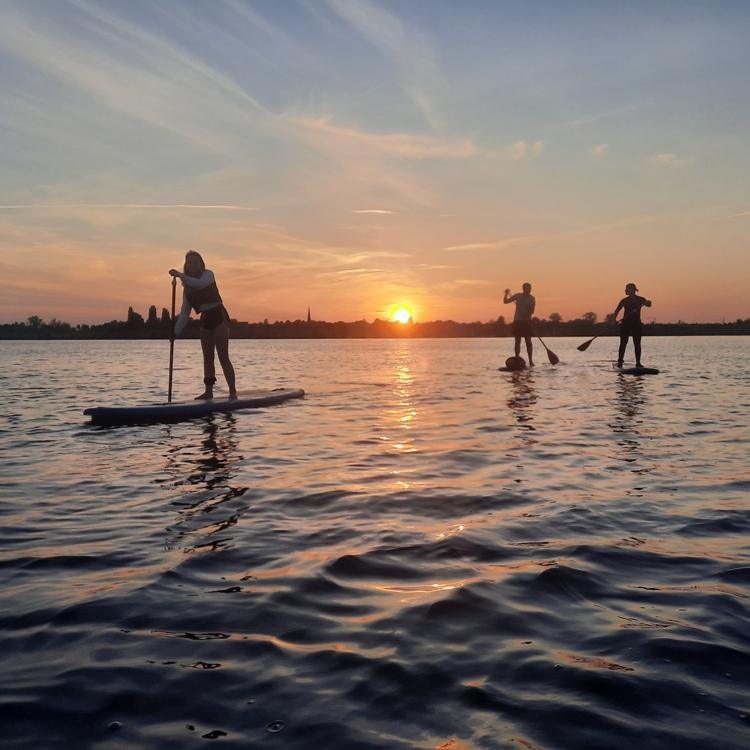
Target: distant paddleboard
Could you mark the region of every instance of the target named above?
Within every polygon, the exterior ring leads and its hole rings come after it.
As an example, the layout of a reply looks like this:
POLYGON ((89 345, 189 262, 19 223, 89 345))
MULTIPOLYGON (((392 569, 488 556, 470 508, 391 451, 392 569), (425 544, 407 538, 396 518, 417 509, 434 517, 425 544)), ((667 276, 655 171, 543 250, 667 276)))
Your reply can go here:
POLYGON ((621 367, 613 366, 614 371, 621 374, 644 375, 659 374, 659 370, 655 368, 645 367, 621 367))
POLYGON ((244 409, 265 407, 281 403, 287 400, 304 396, 304 389, 278 389, 255 392, 251 395, 244 395, 236 399, 219 398, 137 406, 93 407, 85 410, 83 414, 91 417, 91 423, 95 425, 117 425, 183 421, 216 413, 229 412, 244 409))

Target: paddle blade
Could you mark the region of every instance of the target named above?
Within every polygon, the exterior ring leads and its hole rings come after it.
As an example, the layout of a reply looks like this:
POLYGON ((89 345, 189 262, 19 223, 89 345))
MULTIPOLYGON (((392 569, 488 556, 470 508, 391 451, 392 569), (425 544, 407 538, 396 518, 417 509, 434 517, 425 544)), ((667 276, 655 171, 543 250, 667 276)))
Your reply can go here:
POLYGON ((585 342, 576 348, 580 351, 585 351, 587 350, 594 339, 585 342))
POLYGON ((554 365, 558 364, 560 360, 558 356, 553 352, 551 350, 547 349, 548 358, 551 364, 554 365))

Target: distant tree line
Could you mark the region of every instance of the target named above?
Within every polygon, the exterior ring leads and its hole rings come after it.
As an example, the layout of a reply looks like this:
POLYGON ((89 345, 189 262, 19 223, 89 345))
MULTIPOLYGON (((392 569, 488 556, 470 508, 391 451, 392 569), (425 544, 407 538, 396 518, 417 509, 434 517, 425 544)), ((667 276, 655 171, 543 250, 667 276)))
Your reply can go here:
MULTIPOLYGON (((502 316, 488 322, 459 323, 451 320, 416 323, 411 320, 405 324, 376 318, 372 323, 362 320, 351 322, 332 322, 304 320, 251 323, 231 320, 231 337, 236 339, 440 338, 508 337, 512 335, 512 324, 502 316)), ((0 325, 0 340, 113 339, 168 339, 171 331, 170 312, 164 307, 159 317, 156 306, 151 306, 146 319, 130 307, 125 321, 113 321, 97 325, 72 325, 53 319, 46 323, 36 315, 24 322, 0 325)), ((552 313, 548 319, 533 318, 535 334, 544 337, 587 337, 597 335, 618 335, 617 327, 609 328, 613 321, 611 313, 601 323, 595 313, 589 311, 577 319, 566 321, 557 313, 552 313)), ((644 323, 644 335, 750 335, 750 318, 728 323, 644 323)), ((199 338, 199 320, 191 318, 181 338, 199 338)))
POLYGON ((54 318, 47 323, 37 316, 32 316, 25 322, 0 325, 0 339, 26 339, 47 340, 72 339, 168 339, 171 331, 171 314, 166 308, 162 309, 161 317, 157 316, 157 308, 152 305, 146 319, 130 307, 125 321, 112 321, 98 325, 90 325, 84 324, 73 326, 66 322, 59 321, 54 318))

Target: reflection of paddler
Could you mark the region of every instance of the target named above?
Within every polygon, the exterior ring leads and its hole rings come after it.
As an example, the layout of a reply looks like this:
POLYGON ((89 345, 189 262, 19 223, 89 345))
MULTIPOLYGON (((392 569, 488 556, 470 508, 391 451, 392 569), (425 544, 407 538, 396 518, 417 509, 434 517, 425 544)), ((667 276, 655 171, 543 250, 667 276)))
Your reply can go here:
POLYGON ((641 342, 643 327, 640 315, 640 310, 642 306, 651 307, 651 301, 637 295, 637 288, 635 284, 631 283, 626 285, 625 291, 627 296, 620 301, 614 313, 615 319, 621 310, 625 313, 620 324, 620 342, 617 366, 622 367, 628 340, 632 336, 636 360, 636 367, 641 367, 641 342))
POLYGON ((516 306, 513 324, 513 335, 515 339, 515 358, 520 358, 521 339, 524 337, 529 360, 529 366, 533 366, 532 321, 536 300, 531 294, 531 287, 530 283, 523 283, 523 293, 518 293, 511 296, 509 288, 505 290, 503 302, 507 304, 514 302, 516 306))
POLYGON ((205 392, 197 399, 211 399, 213 395, 213 386, 216 382, 215 371, 215 353, 217 353, 230 391, 229 398, 236 399, 235 373, 228 354, 229 325, 229 317, 218 291, 213 272, 206 269, 205 264, 200 254, 190 250, 185 257, 184 273, 171 268, 170 275, 181 278, 183 285, 183 301, 182 308, 174 327, 174 337, 178 336, 186 326, 192 309, 201 314, 200 323, 200 337, 203 355, 205 392))

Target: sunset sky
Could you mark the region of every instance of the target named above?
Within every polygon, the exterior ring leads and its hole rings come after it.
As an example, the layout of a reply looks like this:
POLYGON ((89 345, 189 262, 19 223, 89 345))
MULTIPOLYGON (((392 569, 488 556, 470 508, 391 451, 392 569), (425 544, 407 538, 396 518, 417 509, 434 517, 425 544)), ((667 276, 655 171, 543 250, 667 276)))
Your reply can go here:
POLYGON ((149 305, 170 306, 170 267, 181 267, 186 249, 198 249, 214 272, 231 317, 249 321, 306 318, 350 321, 386 317, 394 304, 408 305, 417 320, 487 321, 513 312, 502 304, 503 290, 531 282, 540 318, 558 311, 565 319, 612 312, 631 280, 654 303, 645 320, 703 322, 750 318, 750 3, 743 1, 378 0, 1 0, 0 25, 0 323, 53 317, 75 324, 124 319, 129 306, 146 316, 149 305))

